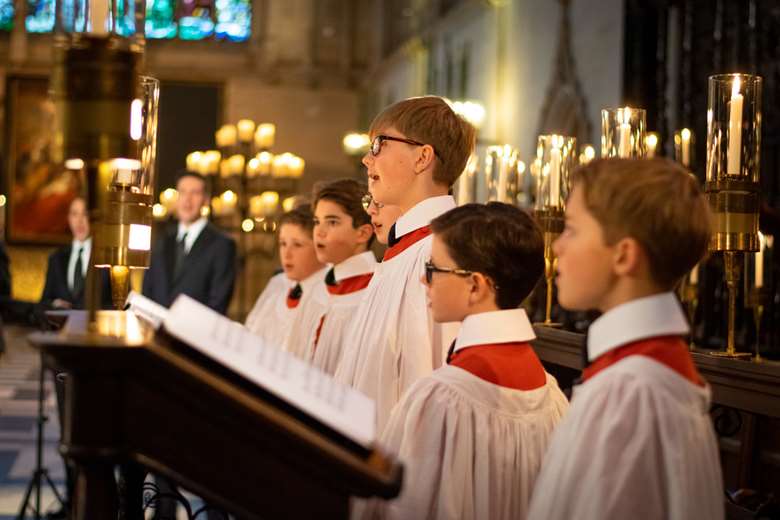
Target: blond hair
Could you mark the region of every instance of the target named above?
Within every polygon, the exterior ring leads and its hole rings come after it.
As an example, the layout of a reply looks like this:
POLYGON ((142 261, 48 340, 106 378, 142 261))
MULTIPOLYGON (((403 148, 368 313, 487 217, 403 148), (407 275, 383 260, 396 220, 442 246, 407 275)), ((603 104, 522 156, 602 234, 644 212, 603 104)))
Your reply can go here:
POLYGON ((582 188, 587 209, 601 225, 606 243, 612 245, 622 238, 631 237, 638 241, 649 259, 649 267, 652 279, 664 289, 670 289, 706 255, 711 229, 711 215, 708 203, 701 191, 697 179, 687 170, 673 161, 660 159, 599 159, 573 171, 572 186, 582 188))
POLYGON ((391 127, 395 128, 406 137, 432 146, 438 156, 433 169, 433 181, 451 187, 463 171, 467 161, 474 148, 476 139, 476 129, 464 119, 456 114, 442 98, 435 96, 423 96, 405 99, 386 108, 375 118, 370 127, 370 134, 373 136, 391 127))

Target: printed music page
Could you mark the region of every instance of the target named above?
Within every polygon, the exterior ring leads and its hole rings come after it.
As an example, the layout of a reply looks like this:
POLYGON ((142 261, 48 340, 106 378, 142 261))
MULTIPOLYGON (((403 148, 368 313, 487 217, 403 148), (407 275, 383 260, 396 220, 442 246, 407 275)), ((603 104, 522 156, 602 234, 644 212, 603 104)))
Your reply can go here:
POLYGON ((375 404, 370 398, 348 386, 337 383, 331 376, 276 347, 264 345, 261 340, 242 325, 223 316, 186 295, 179 295, 164 318, 163 325, 170 334, 231 369, 360 445, 369 448, 375 439, 375 404))

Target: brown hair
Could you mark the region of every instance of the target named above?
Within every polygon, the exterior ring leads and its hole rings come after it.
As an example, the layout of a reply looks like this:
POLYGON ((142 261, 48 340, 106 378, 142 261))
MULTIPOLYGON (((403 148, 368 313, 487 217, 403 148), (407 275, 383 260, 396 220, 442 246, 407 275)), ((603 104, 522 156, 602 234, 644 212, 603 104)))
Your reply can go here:
POLYGON ((310 233, 313 232, 314 223, 311 208, 307 203, 296 207, 292 210, 283 214, 279 220, 279 228, 285 224, 293 224, 299 226, 310 233))
POLYGON ((670 289, 705 256, 711 231, 711 215, 708 203, 702 194, 697 180, 690 172, 677 163, 667 159, 602 159, 596 160, 574 171, 572 177, 572 187, 582 187, 586 207, 603 229, 605 242, 610 246, 626 236, 637 240, 649 258, 649 268, 653 280, 665 289, 670 289))
POLYGON ((476 139, 476 129, 464 119, 456 114, 442 98, 435 96, 425 96, 406 99, 389 106, 376 116, 370 127, 370 135, 374 136, 392 126, 406 137, 432 146, 438 156, 438 162, 434 163, 433 176, 434 183, 452 186, 464 169, 467 161, 474 148, 476 139))
MULTIPOLYGON (((352 227, 356 229, 364 225, 371 225, 371 218, 363 207, 362 200, 367 193, 367 186, 355 180, 345 178, 332 181, 322 184, 315 185, 313 193, 313 200, 311 206, 313 212, 316 211, 317 204, 321 200, 327 200, 339 205, 345 213, 349 215, 352 219, 352 227)), ((367 248, 370 247, 374 237, 372 232, 371 237, 366 245, 367 248)))
POLYGON ((493 281, 496 286, 496 304, 502 309, 517 308, 533 289, 544 270, 544 244, 541 232, 535 220, 525 211, 509 204, 491 202, 486 205, 472 203, 455 208, 434 219, 431 223, 431 229, 445 244, 449 253, 459 268, 482 273, 493 281))

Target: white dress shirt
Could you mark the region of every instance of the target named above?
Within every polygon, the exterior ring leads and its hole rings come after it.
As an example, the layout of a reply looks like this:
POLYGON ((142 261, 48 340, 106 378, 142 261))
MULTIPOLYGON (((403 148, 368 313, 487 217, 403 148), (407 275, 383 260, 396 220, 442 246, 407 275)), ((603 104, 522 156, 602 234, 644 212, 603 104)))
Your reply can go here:
POLYGON ((184 245, 186 254, 189 253, 193 245, 201 233, 208 223, 208 218, 202 217, 187 226, 181 222, 178 223, 178 227, 176 241, 179 243, 186 232, 186 237, 184 245))

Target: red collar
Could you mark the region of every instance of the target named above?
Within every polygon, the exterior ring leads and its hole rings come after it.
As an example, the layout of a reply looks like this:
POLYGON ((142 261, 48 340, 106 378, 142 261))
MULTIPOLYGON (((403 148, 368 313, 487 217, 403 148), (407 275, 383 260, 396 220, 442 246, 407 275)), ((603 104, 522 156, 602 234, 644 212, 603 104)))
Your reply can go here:
POLYGON ((531 390, 544 386, 546 382, 546 373, 540 361, 530 345, 525 342, 514 342, 510 343, 480 345, 465 347, 452 354, 449 364, 463 369, 484 380, 499 386, 517 390, 531 390))
POLYGON ((401 237, 396 244, 386 250, 382 261, 386 261, 398 255, 415 243, 423 239, 431 234, 430 226, 424 226, 401 237))
POLYGON ((640 340, 617 348, 607 352, 598 358, 589 366, 584 369, 582 375, 583 381, 587 381, 601 371, 616 363, 622 359, 634 355, 642 355, 650 358, 668 367, 690 382, 700 386, 704 386, 704 382, 698 372, 692 359, 685 342, 678 336, 665 336, 640 340))
POLYGON ((289 290, 286 299, 286 304, 288 308, 292 309, 297 307, 300 302, 302 295, 302 287, 298 284, 289 290))
POLYGON ((358 275, 344 279, 334 285, 330 285, 326 284, 326 287, 329 294, 334 295, 344 295, 353 293, 363 289, 368 285, 374 273, 365 273, 367 274, 358 275))

